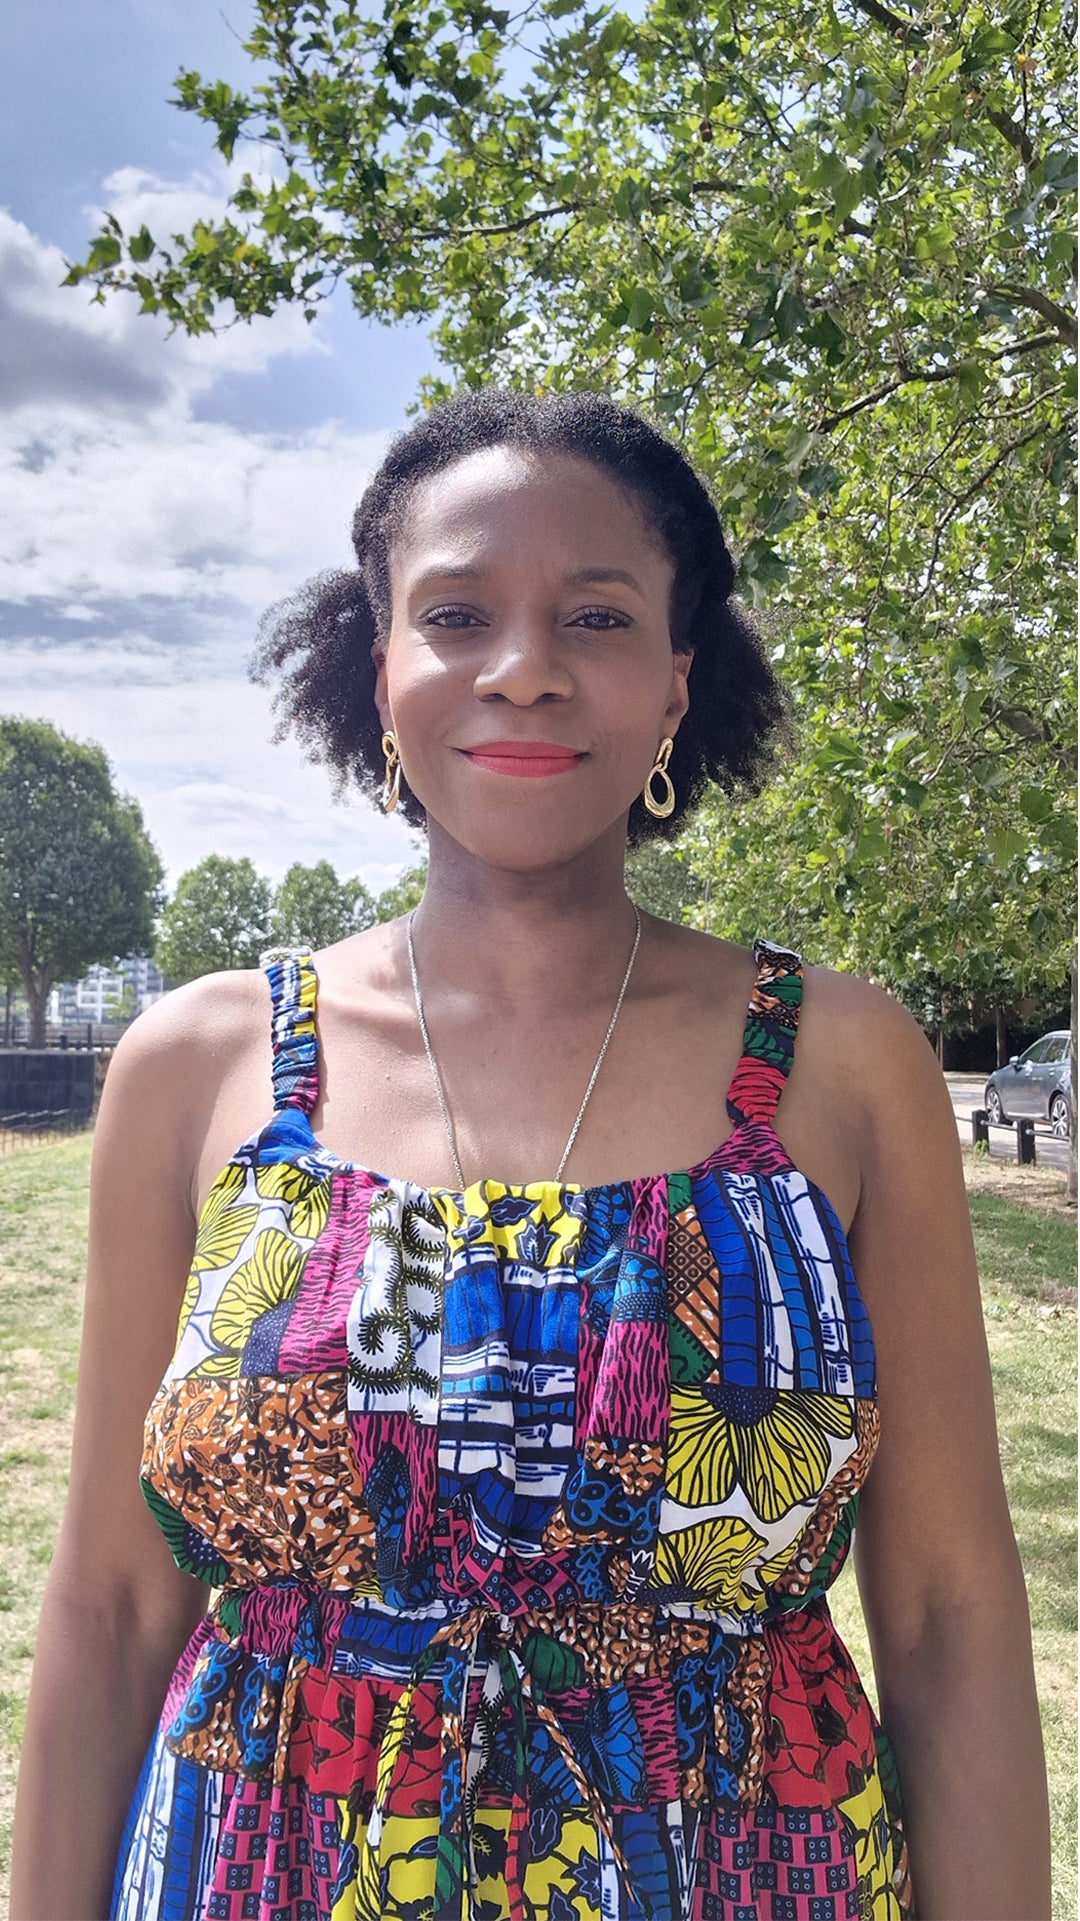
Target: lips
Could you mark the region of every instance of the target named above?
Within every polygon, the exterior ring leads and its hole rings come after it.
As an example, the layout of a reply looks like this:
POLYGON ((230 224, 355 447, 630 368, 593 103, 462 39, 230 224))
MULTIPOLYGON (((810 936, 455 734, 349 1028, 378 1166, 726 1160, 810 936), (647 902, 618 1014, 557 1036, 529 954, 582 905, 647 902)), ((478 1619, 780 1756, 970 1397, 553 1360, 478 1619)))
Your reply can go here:
POLYGON ((461 750, 472 763, 498 773, 532 777, 557 773, 571 768, 584 758, 584 754, 559 744, 539 741, 508 740, 482 743, 471 749, 461 750))

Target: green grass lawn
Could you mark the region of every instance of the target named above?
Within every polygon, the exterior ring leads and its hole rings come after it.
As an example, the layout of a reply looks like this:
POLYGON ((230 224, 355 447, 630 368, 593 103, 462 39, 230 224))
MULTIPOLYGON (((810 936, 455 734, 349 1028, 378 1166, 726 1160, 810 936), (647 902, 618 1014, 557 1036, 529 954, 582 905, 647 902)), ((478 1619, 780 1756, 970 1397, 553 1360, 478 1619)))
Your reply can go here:
MULTIPOLYGON (((1072 1921, 1077 1912, 1076 1839, 1076 1217, 1047 1199, 1047 1178, 1022 1168, 1001 1176, 974 1169, 970 1199, 984 1289, 986 1320, 994 1372, 1003 1465, 1030 1595, 1037 1669, 1051 1785, 1055 1844, 1055 1921, 1072 1921)), ((73 1404, 87 1224, 91 1135, 82 1133, 0 1159, 3 1235, 0 1245, 0 1369, 5 1417, 0 1446, 0 1608, 4 1627, 0 1649, 0 1870, 6 1883, 15 1775, 40 1597, 63 1499, 73 1404)), ((833 1588, 834 1616, 873 1697, 873 1672, 850 1564, 833 1588)))
MULTIPOLYGON (((1024 1187, 1011 1173, 1006 1181, 969 1192, 995 1389, 1001 1460, 1029 1594, 1035 1660, 1050 1785, 1054 1846, 1054 1921, 1075 1921, 1077 1913, 1077 1697, 1076 1270, 1077 1232, 1075 1215, 1029 1206, 1010 1197, 1024 1187)), ((871 1657, 850 1559, 830 1595, 834 1618, 876 1703, 871 1657)))

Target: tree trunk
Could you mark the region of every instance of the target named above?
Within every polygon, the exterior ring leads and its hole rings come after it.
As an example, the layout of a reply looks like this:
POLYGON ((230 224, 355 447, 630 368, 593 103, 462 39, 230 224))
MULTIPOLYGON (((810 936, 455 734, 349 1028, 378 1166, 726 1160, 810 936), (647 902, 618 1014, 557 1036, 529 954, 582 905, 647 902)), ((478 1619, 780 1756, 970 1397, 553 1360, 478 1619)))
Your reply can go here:
POLYGON ((995 1008, 996 1052, 995 1066, 999 1068, 1007 1064, 1007 1035, 1005 1015, 1005 1008, 999 1004, 995 1008))
POLYGON ((29 1043, 32 1048, 44 1048, 46 1044, 46 1023, 48 1000, 50 989, 48 985, 39 990, 27 983, 30 1023, 29 1043))
POLYGON ((1073 1204, 1076 1199, 1076 943, 1072 943, 1072 1071, 1072 1125, 1068 1131, 1068 1198, 1073 1204))
POLYGON ((11 1040, 13 985, 8 981, 5 988, 4 1043, 5 1048, 11 1045, 11 1040))

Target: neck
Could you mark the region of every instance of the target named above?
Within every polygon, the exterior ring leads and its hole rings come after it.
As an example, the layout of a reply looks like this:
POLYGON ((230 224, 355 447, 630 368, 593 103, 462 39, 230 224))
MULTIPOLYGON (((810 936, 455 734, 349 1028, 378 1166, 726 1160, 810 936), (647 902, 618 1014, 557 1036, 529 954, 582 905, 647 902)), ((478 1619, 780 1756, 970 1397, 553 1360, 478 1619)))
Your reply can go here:
MULTIPOLYGON (((635 934, 635 913, 624 882, 625 822, 619 821, 612 832, 557 867, 524 871, 497 868, 477 859, 430 824, 428 880, 412 926, 421 984, 430 983, 434 993, 473 995, 482 985, 484 1001, 494 1008, 531 1011, 539 1021, 547 1011, 608 1002, 622 978, 635 934)), ((648 915, 642 915, 642 947, 646 944, 648 915)))

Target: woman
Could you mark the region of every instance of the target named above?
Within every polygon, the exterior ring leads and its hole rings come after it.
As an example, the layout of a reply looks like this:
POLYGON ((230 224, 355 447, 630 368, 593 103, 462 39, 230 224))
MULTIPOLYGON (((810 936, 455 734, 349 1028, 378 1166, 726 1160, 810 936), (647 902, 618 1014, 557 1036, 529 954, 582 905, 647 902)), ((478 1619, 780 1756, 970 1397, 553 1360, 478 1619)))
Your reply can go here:
POLYGON ((321 951, 271 950, 258 970, 210 976, 172 994, 125 1035, 110 1070, 95 1137, 87 1310, 69 1503, 45 1601, 20 1790, 14 1917, 209 1918, 694 1917, 694 1921, 1001 1921, 1049 1914, 1046 1794, 1024 1586, 1000 1477, 991 1389, 955 1122, 934 1058, 915 1023, 885 994, 761 939, 752 951, 637 912, 623 886, 625 844, 676 829, 708 780, 756 790, 785 712, 771 669, 732 597, 733 569, 708 492, 677 450, 641 419, 594 395, 542 400, 490 391, 432 411, 393 445, 353 524, 359 573, 318 582, 271 623, 255 671, 283 671, 284 726, 428 831, 429 877, 417 911, 321 951), (857 1510, 856 1562, 881 1702, 880 1728, 829 1616, 826 1591, 848 1551, 857 1510))

